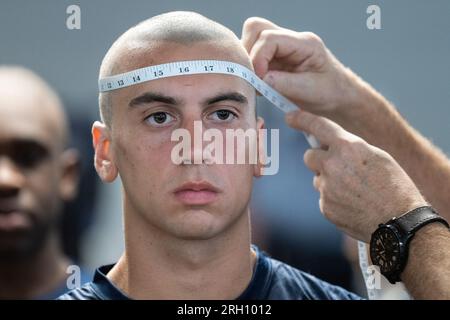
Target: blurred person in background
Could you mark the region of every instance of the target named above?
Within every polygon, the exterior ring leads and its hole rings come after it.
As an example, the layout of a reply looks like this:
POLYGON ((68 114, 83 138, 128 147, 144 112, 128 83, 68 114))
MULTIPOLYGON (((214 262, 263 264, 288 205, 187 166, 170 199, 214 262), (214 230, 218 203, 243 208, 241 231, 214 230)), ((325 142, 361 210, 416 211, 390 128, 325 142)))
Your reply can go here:
MULTIPOLYGON (((45 81, 31 71, 19 66, 0 66, 0 299, 52 299, 67 291, 67 270, 72 261, 63 253, 60 230, 64 204, 76 196, 79 177, 79 159, 77 151, 67 147, 69 136, 68 123, 59 97, 45 81)), ((77 276, 86 278, 82 273, 77 276)))

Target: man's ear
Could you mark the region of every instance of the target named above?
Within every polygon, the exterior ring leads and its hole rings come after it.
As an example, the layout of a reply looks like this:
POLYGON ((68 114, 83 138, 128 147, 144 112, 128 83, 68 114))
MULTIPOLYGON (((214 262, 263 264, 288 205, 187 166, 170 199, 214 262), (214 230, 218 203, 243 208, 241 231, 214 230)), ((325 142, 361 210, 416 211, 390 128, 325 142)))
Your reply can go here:
POLYGON ((256 127, 257 131, 257 137, 258 155, 257 164, 254 165, 254 177, 258 177, 262 176, 264 171, 265 155, 266 149, 265 151, 264 144, 263 133, 262 129, 264 129, 264 119, 260 117, 257 118, 257 123, 256 127))
POLYGON ((107 182, 113 182, 116 178, 118 174, 118 170, 114 162, 112 155, 112 151, 110 147, 111 138, 110 131, 105 124, 101 123, 103 122, 95 121, 92 128, 93 145, 95 152, 94 161, 94 165, 97 172, 102 181, 107 182))
POLYGON ((62 153, 61 158, 62 173, 59 185, 59 190, 60 196, 63 201, 68 201, 72 200, 77 196, 78 192, 78 185, 80 177, 80 170, 81 170, 79 154, 77 150, 72 148, 66 150, 62 153))

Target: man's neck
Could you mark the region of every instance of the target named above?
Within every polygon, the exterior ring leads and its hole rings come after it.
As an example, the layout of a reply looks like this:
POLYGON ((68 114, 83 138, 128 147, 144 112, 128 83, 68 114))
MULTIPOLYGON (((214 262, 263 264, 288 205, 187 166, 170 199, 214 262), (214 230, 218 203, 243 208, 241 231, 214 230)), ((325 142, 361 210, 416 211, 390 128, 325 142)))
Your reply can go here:
POLYGON ((11 260, 0 261, 0 299, 32 299, 47 294, 58 287, 64 281, 68 264, 68 259, 62 254, 57 237, 52 235, 48 237, 47 241, 39 251, 28 257, 11 260))
POLYGON ((139 230, 144 234, 134 231, 126 234, 125 253, 113 269, 107 274, 109 279, 131 298, 138 299, 235 299, 246 289, 251 280, 256 259, 256 254, 251 250, 250 238, 249 215, 247 210, 235 224, 222 234, 212 239, 204 240, 184 240, 161 236, 153 230, 139 230))

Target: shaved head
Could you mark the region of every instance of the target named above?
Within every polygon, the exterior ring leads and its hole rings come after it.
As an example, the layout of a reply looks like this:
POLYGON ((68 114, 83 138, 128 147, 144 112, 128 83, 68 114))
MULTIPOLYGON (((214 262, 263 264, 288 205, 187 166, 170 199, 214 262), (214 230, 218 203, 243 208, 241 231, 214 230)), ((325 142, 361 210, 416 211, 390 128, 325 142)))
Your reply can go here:
MULTIPOLYGON (((180 11, 178 12, 171 12, 152 17, 131 28, 118 38, 108 51, 104 58, 100 69, 99 78, 106 77, 153 65, 170 62, 163 59, 164 53, 164 48, 169 49, 175 46, 178 48, 195 46, 201 43, 208 43, 213 47, 222 51, 227 60, 244 65, 250 69, 254 69, 247 54, 239 39, 230 29, 197 13, 180 11), (146 58, 142 59, 144 54, 146 58)), ((110 127, 114 100, 114 92, 99 93, 99 101, 101 120, 110 127)), ((208 55, 200 59, 215 59, 216 55, 208 55)))
MULTIPOLYGON (((231 132, 245 132, 262 129, 264 121, 256 116, 256 90, 251 84, 236 75, 213 73, 205 74, 199 73, 170 77, 165 77, 152 81, 145 81, 100 94, 100 107, 104 124, 97 121, 92 126, 93 143, 95 150, 95 167, 102 180, 109 183, 120 177, 123 187, 125 236, 138 246, 146 246, 148 237, 155 237, 155 244, 162 239, 204 240, 216 237, 224 239, 235 235, 236 226, 246 223, 253 178, 261 172, 259 164, 239 164, 233 165, 203 162, 203 165, 189 164, 185 161, 180 164, 173 160, 179 146, 174 138, 181 130, 186 137, 180 138, 190 146, 183 156, 200 153, 204 154, 203 143, 191 145, 198 135, 198 123, 225 138, 231 132), (196 198, 199 194, 187 194, 184 201, 177 190, 189 181, 208 181, 218 192, 208 200, 209 195, 196 198)), ((248 53, 237 36, 227 28, 196 13, 188 12, 172 12, 151 18, 126 31, 113 45, 104 58, 100 72, 100 79, 146 67, 175 62, 197 60, 214 60, 229 61, 253 69, 248 53)), ((248 155, 256 139, 247 139, 241 143, 232 137, 223 139, 214 137, 221 145, 215 148, 231 155, 230 149, 243 149, 248 155)))
POLYGON ((9 118, 11 123, 14 118, 24 118, 25 115, 34 118, 34 122, 45 127, 52 132, 54 138, 59 147, 65 147, 68 138, 67 119, 62 107, 61 101, 55 91, 41 78, 33 72, 23 67, 17 66, 0 66, 0 105, 5 113, 5 119, 9 118))

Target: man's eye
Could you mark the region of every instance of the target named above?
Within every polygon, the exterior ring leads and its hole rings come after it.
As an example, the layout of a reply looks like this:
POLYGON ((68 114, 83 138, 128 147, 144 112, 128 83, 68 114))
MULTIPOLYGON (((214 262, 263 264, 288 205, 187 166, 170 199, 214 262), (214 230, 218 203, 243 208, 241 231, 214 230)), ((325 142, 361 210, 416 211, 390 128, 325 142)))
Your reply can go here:
POLYGON ((17 146, 13 152, 12 157, 15 163, 23 168, 31 168, 35 167, 48 157, 48 151, 43 147, 37 145, 31 144, 27 145, 25 144, 22 146, 17 146))
POLYGON ((157 126, 162 126, 169 123, 173 121, 174 119, 171 115, 165 112, 157 112, 150 115, 150 116, 146 118, 146 121, 152 125, 157 126))
POLYGON ((228 110, 218 110, 214 112, 213 111, 212 116, 213 120, 217 120, 222 121, 230 120, 236 118, 236 114, 228 110))

